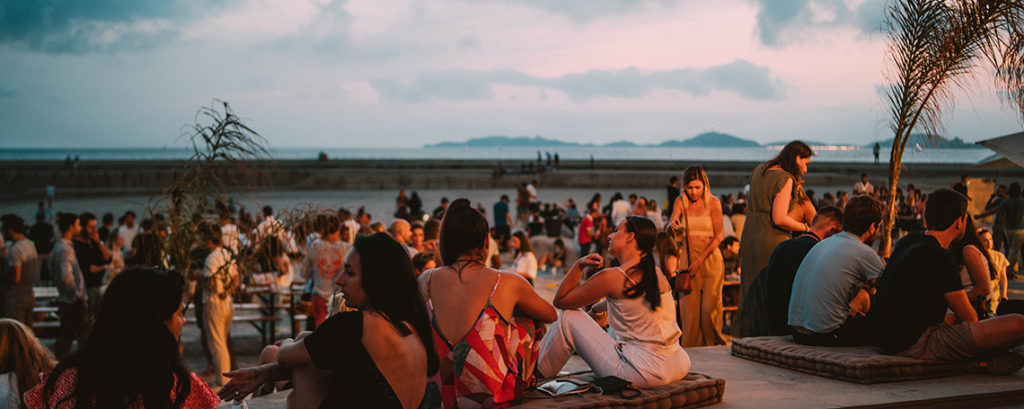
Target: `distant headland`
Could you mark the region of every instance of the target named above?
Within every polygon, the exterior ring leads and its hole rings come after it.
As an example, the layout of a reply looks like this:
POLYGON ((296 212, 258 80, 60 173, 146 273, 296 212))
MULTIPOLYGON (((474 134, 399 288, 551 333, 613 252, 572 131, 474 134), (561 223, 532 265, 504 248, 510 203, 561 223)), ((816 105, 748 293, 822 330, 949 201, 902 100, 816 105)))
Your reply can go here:
MULTIPOLYGON (((655 144, 640 144, 625 140, 601 144, 571 142, 537 136, 510 136, 496 135, 473 138, 460 142, 444 142, 423 145, 426 148, 474 148, 519 147, 553 148, 564 147, 696 147, 719 148, 736 148, 781 147, 790 141, 783 141, 761 144, 755 141, 728 134, 716 132, 706 132, 684 140, 668 140, 655 144)), ((950 139, 940 138, 931 142, 924 134, 915 134, 907 145, 912 149, 916 146, 931 148, 979 148, 984 149, 984 147, 955 138, 950 139)), ((857 144, 828 143, 810 140, 802 140, 812 146, 838 146, 856 148, 857 144)), ((882 147, 888 147, 892 145, 892 139, 878 142, 882 147)), ((863 145, 868 148, 873 147, 874 143, 863 145)))

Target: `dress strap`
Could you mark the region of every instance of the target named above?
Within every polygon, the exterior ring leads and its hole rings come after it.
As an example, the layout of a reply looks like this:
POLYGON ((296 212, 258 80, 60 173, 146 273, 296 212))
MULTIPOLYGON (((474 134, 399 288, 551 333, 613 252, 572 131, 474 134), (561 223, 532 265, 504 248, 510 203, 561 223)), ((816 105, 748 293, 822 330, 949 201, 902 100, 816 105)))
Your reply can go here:
MULTIPOLYGON (((488 302, 490 305, 491 299, 497 290, 501 277, 501 272, 499 271, 493 287, 488 297, 488 302)), ((429 278, 428 276, 428 280, 429 282, 429 278)))
POLYGON ((426 289, 427 301, 429 302, 431 297, 430 286, 431 281, 432 277, 432 273, 435 269, 432 269, 426 272, 427 276, 427 285, 426 289))
POLYGON ((618 267, 613 267, 616 269, 620 271, 630 283, 634 286, 638 286, 638 284, 633 280, 631 278, 622 268, 618 267))

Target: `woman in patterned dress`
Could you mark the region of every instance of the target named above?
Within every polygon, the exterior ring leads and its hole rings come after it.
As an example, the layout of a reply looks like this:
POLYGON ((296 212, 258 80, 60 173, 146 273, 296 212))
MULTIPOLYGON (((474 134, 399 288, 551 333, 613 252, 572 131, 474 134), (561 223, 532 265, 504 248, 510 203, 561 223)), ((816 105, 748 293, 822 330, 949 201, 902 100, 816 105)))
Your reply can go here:
POLYGON ((504 407, 516 403, 532 381, 538 354, 537 343, 543 323, 553 322, 557 317, 554 308, 536 293, 527 280, 516 273, 499 271, 486 266, 484 261, 489 243, 487 220, 465 199, 458 199, 451 203, 442 222, 439 244, 442 266, 425 272, 419 277, 420 289, 426 299, 433 330, 435 351, 441 361, 439 373, 431 381, 436 388, 432 390, 429 384, 424 404, 428 407, 460 408, 477 407, 504 407))

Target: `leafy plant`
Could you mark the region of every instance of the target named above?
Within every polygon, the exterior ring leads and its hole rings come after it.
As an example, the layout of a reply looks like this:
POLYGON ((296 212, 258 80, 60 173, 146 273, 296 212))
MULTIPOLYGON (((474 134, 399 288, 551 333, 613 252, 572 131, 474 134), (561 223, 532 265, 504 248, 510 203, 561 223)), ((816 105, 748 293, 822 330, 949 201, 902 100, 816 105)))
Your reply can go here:
MULTIPOLYGON (((933 141, 943 130, 943 112, 953 106, 955 91, 969 88, 983 68, 994 68, 996 85, 1005 100, 1024 118, 1024 11, 1024 0, 896 0, 889 8, 887 18, 890 64, 887 74, 889 84, 883 92, 889 106, 889 124, 894 135, 889 164, 889 197, 894 199, 902 166, 902 156, 913 131, 922 131, 933 141)), ((895 219, 895 200, 889 200, 882 233, 882 253, 887 256, 891 249, 891 232, 895 219)))
MULTIPOLYGON (((165 252, 175 268, 185 271, 202 265, 206 240, 204 229, 216 224, 216 203, 229 195, 232 189, 241 186, 254 190, 262 174, 256 163, 263 163, 271 159, 266 140, 244 122, 225 101, 214 100, 209 107, 202 107, 196 114, 194 124, 185 126, 180 137, 191 145, 192 153, 182 166, 180 172, 171 184, 165 187, 159 201, 167 206, 167 219, 171 233, 165 245, 165 252)), ((217 272, 216 277, 226 284, 228 279, 226 272, 217 272)), ((236 263, 241 264, 241 254, 234 254, 236 263)))

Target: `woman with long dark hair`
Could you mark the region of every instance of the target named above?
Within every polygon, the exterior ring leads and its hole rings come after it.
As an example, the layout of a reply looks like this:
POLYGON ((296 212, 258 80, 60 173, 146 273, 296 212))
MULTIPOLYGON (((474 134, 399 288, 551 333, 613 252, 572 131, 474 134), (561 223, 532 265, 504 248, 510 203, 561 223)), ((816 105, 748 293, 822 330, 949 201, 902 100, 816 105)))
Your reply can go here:
POLYGON ((682 347, 705 346, 726 344, 721 331, 723 317, 722 290, 724 279, 724 261, 718 246, 724 238, 722 207, 718 198, 711 194, 707 175, 702 167, 696 166, 685 169, 682 179, 683 194, 676 199, 670 221, 673 230, 682 231, 679 257, 680 269, 689 274, 692 291, 680 294, 678 306, 683 335, 681 341, 682 347))
POLYGON ((345 296, 346 304, 359 310, 340 313, 327 319, 311 333, 301 333, 297 340, 285 339, 277 353, 277 362, 227 373, 231 380, 218 394, 222 399, 241 399, 264 383, 288 378, 292 374, 290 369, 311 364, 320 370, 330 371, 327 390, 300 394, 296 383, 296 398, 308 403, 315 402, 321 407, 342 407, 346 406, 403 409, 418 408, 423 399, 428 377, 438 371, 438 358, 432 354, 433 342, 430 325, 424 303, 418 291, 412 264, 404 247, 384 232, 358 238, 345 258, 343 272, 336 280, 345 296))
POLYGON ((600 254, 590 254, 579 259, 564 277, 554 297, 554 305, 563 310, 544 338, 538 368, 539 373, 544 377, 556 376, 575 351, 583 358, 598 377, 615 376, 628 381, 639 388, 655 387, 678 381, 687 375, 690 365, 689 357, 679 344, 680 331, 677 325, 673 296, 667 280, 656 268, 653 254, 656 238, 656 231, 652 222, 644 217, 630 216, 620 222, 610 236, 609 252, 619 263, 619 267, 605 268, 579 284, 584 268, 601 268, 604 264, 600 254), (593 312, 607 311, 609 329, 606 333, 592 317, 578 308, 594 304, 593 312))
MULTIPOLYGON (((740 251, 741 277, 740 310, 739 315, 743 315, 743 298, 747 296, 748 290, 761 270, 766 267, 772 252, 778 244, 792 237, 794 233, 810 231, 809 223, 815 215, 815 210, 803 191, 802 182, 813 152, 808 145, 800 141, 792 141, 785 146, 775 158, 756 167, 750 176, 750 193, 747 200, 746 220, 741 234, 740 251)), ((733 333, 742 335, 744 323, 738 319, 732 326, 733 333)))
POLYGON ((495 407, 504 407, 518 401, 533 378, 537 355, 535 340, 542 328, 536 321, 547 323, 555 320, 556 312, 550 304, 538 295, 527 281, 517 274, 502 273, 485 265, 489 230, 485 217, 471 206, 467 199, 457 199, 451 203, 441 224, 439 248, 442 266, 425 272, 419 277, 420 290, 427 300, 428 309, 433 323, 435 352, 442 362, 438 376, 431 381, 440 391, 441 402, 428 402, 430 407, 452 408, 470 401, 495 407), (527 317, 514 316, 519 311, 527 317))
POLYGON ((996 271, 978 235, 977 230, 971 217, 967 217, 965 232, 962 238, 954 241, 949 248, 958 266, 963 287, 971 304, 975 309, 979 319, 983 319, 989 312, 989 296, 991 292, 991 280, 996 279, 996 271))
POLYGON ((185 320, 182 314, 185 279, 177 273, 140 268, 132 268, 118 275, 104 293, 91 334, 81 348, 58 364, 45 381, 26 393, 26 403, 33 408, 216 408, 219 401, 207 384, 183 365, 180 358, 180 333, 185 320))
POLYGON ((522 231, 515 231, 512 236, 511 243, 514 250, 514 258, 512 264, 512 269, 533 284, 536 278, 538 270, 538 261, 531 244, 526 234, 522 231))

